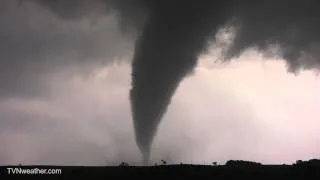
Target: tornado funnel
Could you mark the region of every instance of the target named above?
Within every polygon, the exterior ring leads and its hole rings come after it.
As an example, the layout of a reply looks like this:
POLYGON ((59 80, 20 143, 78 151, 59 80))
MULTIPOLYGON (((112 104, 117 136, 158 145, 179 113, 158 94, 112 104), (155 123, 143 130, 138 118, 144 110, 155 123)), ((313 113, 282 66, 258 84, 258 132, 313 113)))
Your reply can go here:
POLYGON ((206 22, 211 18, 206 18, 210 13, 208 6, 203 7, 203 4, 185 3, 181 6, 181 3, 167 3, 167 1, 158 1, 150 16, 141 35, 136 42, 135 51, 132 66, 132 88, 130 92, 131 103, 135 132, 135 136, 137 144, 143 156, 144 161, 148 161, 150 156, 152 142, 156 134, 158 126, 171 101, 172 96, 182 80, 186 75, 192 71, 196 64, 199 55, 204 48, 208 37, 214 28, 211 27, 212 23, 206 22), (179 9, 180 14, 176 14, 176 9, 179 9))

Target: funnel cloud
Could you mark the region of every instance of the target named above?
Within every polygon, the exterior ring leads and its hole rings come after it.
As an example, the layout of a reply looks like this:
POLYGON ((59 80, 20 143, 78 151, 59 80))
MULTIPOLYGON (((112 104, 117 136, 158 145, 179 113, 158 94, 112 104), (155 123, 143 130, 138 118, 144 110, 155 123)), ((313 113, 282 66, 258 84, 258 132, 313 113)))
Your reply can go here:
POLYGON ((150 16, 140 38, 138 39, 132 67, 132 88, 130 92, 136 136, 136 140, 139 147, 144 154, 146 161, 148 158, 151 144, 159 123, 167 108, 174 93, 182 79, 193 70, 197 62, 198 57, 205 47, 207 37, 212 33, 212 29, 217 29, 210 24, 207 17, 210 15, 210 8, 201 4, 186 4, 181 7, 180 3, 171 3, 170 5, 161 1, 154 6, 155 9, 150 16), (193 19, 194 16, 200 13, 203 18, 199 19, 193 19), (176 9, 179 9, 180 14, 176 14, 176 9), (192 35, 197 33, 197 37, 192 35))
MULTIPOLYGON (((241 1, 231 0, 192 0, 188 1, 182 0, 165 1, 161 0, 98 0, 89 2, 104 4, 108 13, 110 9, 118 15, 119 24, 125 32, 137 32, 135 49, 132 64, 132 87, 130 91, 131 106, 137 144, 143 154, 145 162, 149 159, 152 143, 157 131, 158 126, 168 106, 175 91, 183 79, 192 72, 197 63, 198 56, 205 52, 208 41, 214 41, 215 35, 220 28, 230 21, 235 22, 233 26, 237 29, 235 38, 224 57, 225 61, 239 55, 248 48, 256 48, 268 55, 282 56, 286 60, 289 71, 295 72, 301 69, 319 69, 319 60, 320 24, 320 12, 315 0, 294 1, 290 0, 245 0, 241 1), (276 52, 270 52, 270 47, 278 47, 276 52)), ((89 0, 52 1, 34 0, 43 6, 48 8, 63 18, 70 19, 82 17, 89 14, 96 8, 85 8, 89 0)), ((104 14, 103 10, 100 15, 104 14)))

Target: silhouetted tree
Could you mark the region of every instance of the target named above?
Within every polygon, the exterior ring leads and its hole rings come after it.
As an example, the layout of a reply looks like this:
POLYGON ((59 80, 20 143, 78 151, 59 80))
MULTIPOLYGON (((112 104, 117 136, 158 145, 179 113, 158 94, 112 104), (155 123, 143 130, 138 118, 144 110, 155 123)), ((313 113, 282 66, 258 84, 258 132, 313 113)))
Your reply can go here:
POLYGON ((298 160, 297 159, 296 164, 300 164, 304 162, 302 160, 298 160))
POLYGON ((312 159, 308 161, 308 164, 312 166, 319 167, 320 167, 320 160, 318 159, 312 159))

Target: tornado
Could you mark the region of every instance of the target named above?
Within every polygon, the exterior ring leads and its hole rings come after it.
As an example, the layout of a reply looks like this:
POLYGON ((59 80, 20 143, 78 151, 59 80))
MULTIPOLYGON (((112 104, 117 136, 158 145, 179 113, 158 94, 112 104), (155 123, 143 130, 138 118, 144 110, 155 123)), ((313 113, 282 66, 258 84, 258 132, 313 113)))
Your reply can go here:
POLYGON ((135 52, 132 63, 132 87, 130 91, 131 106, 134 125, 136 142, 143 156, 144 164, 149 161, 152 143, 162 118, 166 112, 172 97, 179 84, 193 69, 196 65, 199 54, 204 50, 206 46, 207 38, 212 34, 212 30, 215 29, 212 25, 219 26, 219 21, 213 24, 208 22, 211 12, 209 7, 215 4, 208 2, 204 4, 186 3, 170 3, 163 1, 158 1, 148 19, 143 30, 136 43, 135 52), (180 13, 175 13, 178 8, 180 13))
MULTIPOLYGON (((250 48, 258 49, 262 53, 268 54, 268 48, 275 45, 279 46, 279 53, 274 55, 283 58, 287 65, 289 72, 295 72, 301 69, 320 70, 320 7, 317 0, 232 0, 108 0, 72 0, 68 1, 60 0, 55 1, 41 0, 30 0, 38 3, 42 6, 57 14, 60 18, 72 20, 87 16, 88 11, 96 11, 104 4, 116 14, 120 27, 132 32, 139 32, 136 39, 132 66, 130 100, 135 133, 135 140, 143 156, 143 161, 147 164, 149 160, 153 141, 162 118, 165 114, 173 96, 181 81, 192 72, 197 63, 198 56, 206 50, 207 41, 212 40, 218 30, 229 21, 235 19, 237 23, 233 24, 237 30, 235 38, 223 58, 227 62, 250 48), (93 6, 88 9, 86 5, 94 2, 99 2, 99 6, 93 6)), ((108 13, 101 13, 107 16, 108 13)))
MULTIPOLYGON (((228 60, 239 55, 248 48, 255 47, 266 53, 269 46, 276 44, 281 45, 282 55, 288 65, 288 70, 293 72, 300 68, 310 69, 319 66, 319 59, 301 59, 300 51, 312 54, 310 47, 311 42, 319 42, 319 13, 313 0, 292 2, 287 0, 281 2, 261 0, 257 1, 245 0, 241 1, 227 0, 223 1, 215 0, 181 1, 183 0, 169 1, 157 0, 147 9, 150 13, 144 26, 136 42, 134 55, 132 63, 132 84, 130 95, 136 142, 142 154, 145 163, 149 161, 152 143, 162 118, 166 112, 173 96, 180 83, 188 74, 192 72, 197 63, 198 56, 205 50, 207 41, 212 40, 214 36, 221 27, 234 18, 242 25, 238 28, 235 40, 223 59, 228 60), (311 12, 306 15, 306 11, 311 12)), ((317 47, 312 50, 316 52, 317 47)))

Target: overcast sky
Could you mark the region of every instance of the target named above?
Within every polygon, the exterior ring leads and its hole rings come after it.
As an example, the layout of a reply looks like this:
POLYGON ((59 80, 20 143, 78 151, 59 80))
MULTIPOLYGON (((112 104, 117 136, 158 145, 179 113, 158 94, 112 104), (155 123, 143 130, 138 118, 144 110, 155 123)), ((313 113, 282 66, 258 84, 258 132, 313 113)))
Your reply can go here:
MULTIPOLYGON (((13 1, 0 1, 0 156, 0 165, 13 164, 103 165, 118 164, 122 161, 137 163, 140 159, 140 154, 135 144, 128 95, 130 84, 130 63, 133 42, 130 38, 121 36, 113 15, 68 21, 59 19, 50 12, 32 3, 16 6, 13 1)), ((151 158, 154 162, 164 159, 171 163, 210 163, 214 161, 222 163, 230 159, 238 159, 258 161, 264 163, 291 163, 298 159, 318 158, 320 154, 320 122, 318 116, 320 105, 320 81, 312 71, 303 71, 297 76, 287 73, 284 61, 278 58, 266 58, 254 50, 248 50, 237 59, 225 64, 212 63, 218 58, 215 47, 211 46, 212 53, 201 56, 195 74, 185 79, 179 87, 161 124, 153 146, 151 158)))

